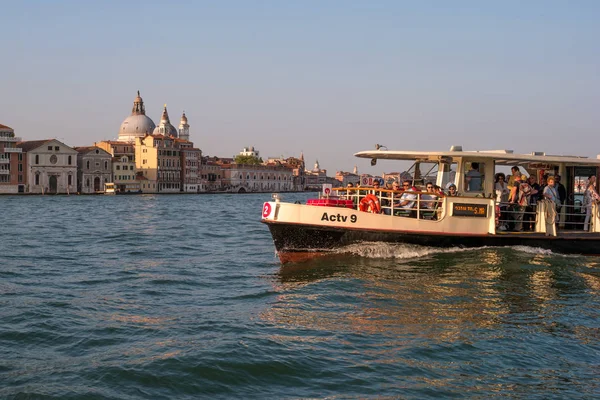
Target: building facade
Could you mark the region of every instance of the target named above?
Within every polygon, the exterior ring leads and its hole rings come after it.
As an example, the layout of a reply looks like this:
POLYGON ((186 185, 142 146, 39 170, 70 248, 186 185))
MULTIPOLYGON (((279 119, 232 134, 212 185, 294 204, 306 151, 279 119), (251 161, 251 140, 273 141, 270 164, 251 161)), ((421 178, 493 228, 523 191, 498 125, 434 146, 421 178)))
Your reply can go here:
MULTIPOLYGON (((136 154, 136 167, 139 175, 140 173, 149 181, 146 183, 152 185, 153 192, 162 193, 176 193, 181 191, 181 177, 182 173, 180 152, 179 145, 175 138, 170 136, 159 135, 148 135, 143 138, 136 138, 135 148, 136 154)), ((147 192, 146 188, 142 187, 142 191, 147 192)))
POLYGON ((200 181, 201 186, 205 192, 209 192, 222 191, 222 171, 220 163, 216 157, 202 157, 200 167, 199 169, 200 181))
POLYGON ((48 140, 29 141, 19 142, 16 146, 22 149, 23 155, 23 159, 22 163, 26 182, 26 187, 25 191, 31 193, 49 193, 56 194, 60 193, 67 194, 77 192, 77 158, 78 152, 65 144, 55 139, 46 139, 48 140))
POLYGON ((117 141, 101 141, 95 145, 112 154, 112 179, 115 185, 117 192, 122 193, 135 193, 141 191, 141 185, 140 181, 136 179, 137 173, 135 158, 135 151, 133 143, 117 141))
POLYGON ((242 193, 247 192, 269 192, 290 191, 294 190, 294 186, 293 169, 282 166, 249 165, 241 164, 228 164, 221 166, 223 174, 223 181, 222 179, 223 190, 230 192, 242 193))
POLYGON ((204 191, 201 180, 200 173, 202 158, 202 154, 201 150, 193 147, 193 143, 186 140, 178 139, 177 142, 179 143, 181 158, 182 174, 181 178, 182 182, 182 191, 188 193, 196 193, 204 191))
POLYGON ((25 181, 22 161, 23 157, 21 148, 17 147, 17 143, 22 140, 15 136, 13 129, 5 125, 0 124, 0 193, 17 193, 25 191, 25 181))
POLYGON ((77 159, 78 193, 91 194, 104 192, 104 187, 105 183, 112 182, 112 155, 106 151, 96 146, 78 147, 74 148, 78 152, 77 159))

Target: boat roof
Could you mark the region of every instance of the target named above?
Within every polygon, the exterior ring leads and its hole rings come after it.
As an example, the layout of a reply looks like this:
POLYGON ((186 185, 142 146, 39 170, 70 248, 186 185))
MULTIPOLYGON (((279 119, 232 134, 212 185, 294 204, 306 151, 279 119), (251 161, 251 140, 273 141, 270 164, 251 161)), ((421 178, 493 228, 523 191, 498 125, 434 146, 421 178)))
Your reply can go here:
POLYGON ((517 154, 510 150, 462 151, 461 146, 455 146, 449 151, 434 152, 426 151, 394 151, 378 149, 374 150, 363 151, 353 154, 360 158, 401 160, 424 161, 439 161, 444 159, 467 158, 471 160, 484 159, 494 159, 497 165, 510 165, 528 163, 543 163, 550 164, 563 163, 573 165, 595 165, 600 166, 600 155, 596 158, 592 158, 568 155, 548 155, 543 152, 533 152, 529 154, 517 154))

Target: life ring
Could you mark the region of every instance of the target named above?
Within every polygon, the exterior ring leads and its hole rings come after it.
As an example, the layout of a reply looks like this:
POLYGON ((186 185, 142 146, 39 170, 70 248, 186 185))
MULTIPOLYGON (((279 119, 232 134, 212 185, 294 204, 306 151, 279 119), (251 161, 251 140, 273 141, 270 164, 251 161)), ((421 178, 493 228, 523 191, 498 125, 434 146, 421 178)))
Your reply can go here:
POLYGON ((375 195, 371 194, 368 194, 360 201, 359 206, 360 211, 366 212, 369 211, 372 213, 379 214, 381 211, 379 200, 375 195))

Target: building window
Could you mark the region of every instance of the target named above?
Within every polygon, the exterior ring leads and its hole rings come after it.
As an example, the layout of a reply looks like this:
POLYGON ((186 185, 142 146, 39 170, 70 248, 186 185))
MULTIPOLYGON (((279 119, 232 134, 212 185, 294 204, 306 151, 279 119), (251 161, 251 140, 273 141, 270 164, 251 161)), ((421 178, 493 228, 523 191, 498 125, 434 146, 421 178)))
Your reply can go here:
POLYGON ((89 171, 90 167, 90 161, 88 161, 90 160, 86 161, 86 167, 89 171))
POLYGON ((59 146, 55 146, 54 149, 55 151, 59 151, 60 147, 59 149, 59 146))
POLYGON ((35 164, 39 164, 39 155, 36 155, 35 158, 35 164))
POLYGON ((72 185, 72 175, 68 175, 68 185, 72 185))
POLYGON ((35 176, 35 185, 39 185, 40 183, 40 177, 38 172, 35 176))
POLYGON ((108 161, 104 161, 104 169, 107 170, 108 168, 108 161))
POLYGON ((133 171, 134 167, 132 165, 128 168, 133 171))
POLYGON ((68 165, 71 165, 72 163, 72 156, 68 156, 68 165))
POLYGON ((51 151, 52 150, 52 146, 48 146, 48 150, 51 151))
POLYGON ((89 187, 90 185, 89 177, 86 181, 86 187, 89 187))
POLYGON ((116 167, 116 170, 120 170, 120 166, 118 164, 116 167))

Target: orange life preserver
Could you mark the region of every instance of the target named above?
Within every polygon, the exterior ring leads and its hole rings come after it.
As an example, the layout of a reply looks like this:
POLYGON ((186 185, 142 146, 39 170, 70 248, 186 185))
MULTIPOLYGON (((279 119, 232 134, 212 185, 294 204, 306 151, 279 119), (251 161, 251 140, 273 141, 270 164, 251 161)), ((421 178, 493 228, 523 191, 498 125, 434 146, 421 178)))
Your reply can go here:
POLYGON ((366 212, 369 211, 372 213, 380 214, 381 210, 379 200, 375 195, 371 194, 368 194, 360 201, 359 206, 360 211, 366 212))

